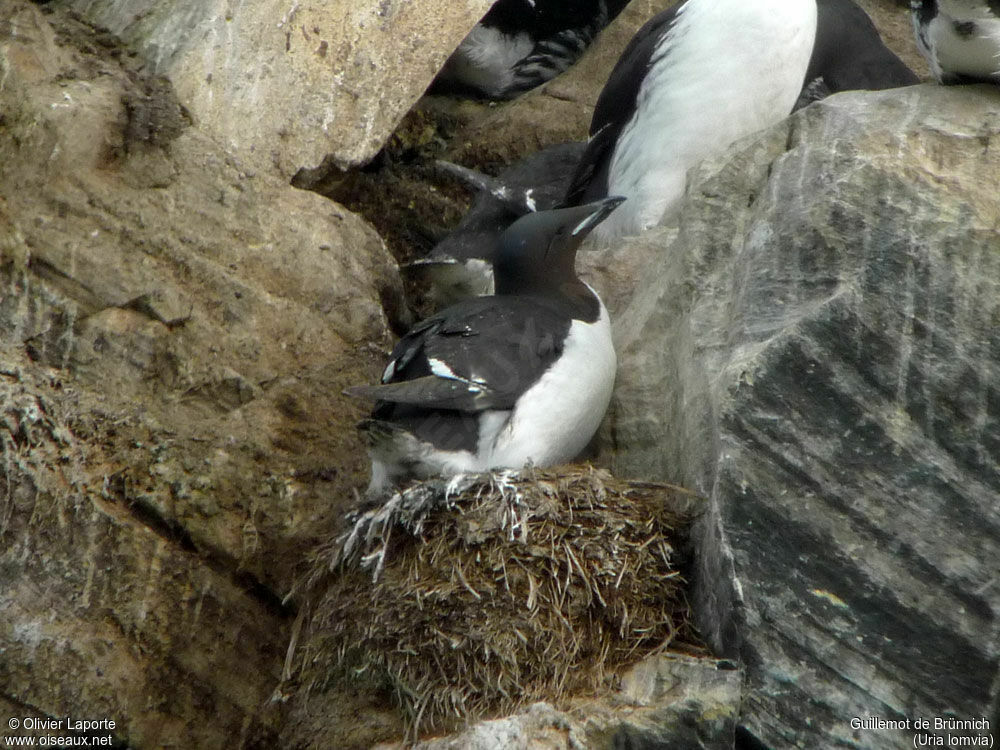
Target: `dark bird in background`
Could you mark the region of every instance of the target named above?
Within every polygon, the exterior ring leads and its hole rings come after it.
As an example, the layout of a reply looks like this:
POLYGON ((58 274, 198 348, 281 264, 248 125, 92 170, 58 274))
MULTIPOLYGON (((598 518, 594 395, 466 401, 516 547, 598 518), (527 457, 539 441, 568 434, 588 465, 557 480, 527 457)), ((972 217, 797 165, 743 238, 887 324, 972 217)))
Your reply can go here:
POLYGON ((894 53, 884 44, 876 27, 867 14, 852 0, 818 0, 817 35, 805 80, 805 85, 795 109, 834 93, 849 90, 878 90, 919 84, 919 77, 894 53))
POLYGON ((567 143, 547 147, 512 164, 494 178, 467 168, 445 162, 439 162, 440 167, 478 191, 470 208, 456 228, 430 251, 427 257, 404 266, 403 270, 413 274, 422 274, 430 281, 431 295, 439 308, 467 298, 493 292, 493 261, 498 249, 501 235, 514 221, 528 213, 553 209, 561 203, 576 165, 585 147, 585 143, 567 143))
MULTIPOLYGON (((663 37, 675 23, 682 5, 678 5, 653 18, 637 35, 620 60, 604 91, 591 129, 595 135, 590 144, 571 143, 552 146, 516 162, 495 178, 455 165, 444 164, 446 169, 479 191, 470 210, 453 232, 437 245, 427 257, 403 267, 411 273, 423 273, 430 280, 433 297, 440 306, 492 291, 492 261, 502 232, 516 219, 531 211, 559 207, 568 191, 573 202, 599 197, 607 192, 606 182, 613 142, 628 122, 626 110, 617 108, 621 101, 634 106, 652 66, 671 63, 668 51, 665 63, 653 55, 656 40, 663 37), (585 151, 588 159, 575 174, 585 151)), ((843 90, 875 90, 919 83, 918 77, 885 45, 868 15, 852 0, 817 0, 817 30, 796 108, 843 90)), ((691 97, 700 98, 701 92, 693 85, 686 90, 691 97)), ((697 131, 697 120, 690 127, 697 131)))
POLYGON ((943 84, 986 82, 1000 83, 1000 0, 911 0, 911 13, 918 46, 928 63, 936 80, 943 84))
POLYGON ((503 468, 521 469, 527 461, 541 467, 569 461, 582 451, 599 426, 610 400, 617 367, 608 314, 598 295, 575 274, 575 257, 581 241, 623 201, 615 196, 586 206, 530 213, 514 222, 502 235, 494 266, 496 295, 469 299, 446 309, 414 326, 395 346, 379 385, 353 387, 346 394, 376 400, 371 417, 359 425, 366 435, 372 464, 369 496, 376 497, 403 480, 503 468))
POLYGON ((627 0, 498 0, 452 54, 432 85, 431 93, 455 94, 492 99, 511 99, 551 79, 571 66, 582 54, 596 36, 627 5, 627 0))
POLYGON ((779 121, 790 113, 802 89, 816 34, 817 10, 815 0, 685 0, 648 20, 625 49, 599 97, 590 127, 590 139, 567 194, 568 205, 585 203, 610 194, 626 196, 629 201, 594 233, 604 240, 640 232, 656 224, 678 205, 685 191, 687 170, 707 157, 724 151, 732 142, 779 121))

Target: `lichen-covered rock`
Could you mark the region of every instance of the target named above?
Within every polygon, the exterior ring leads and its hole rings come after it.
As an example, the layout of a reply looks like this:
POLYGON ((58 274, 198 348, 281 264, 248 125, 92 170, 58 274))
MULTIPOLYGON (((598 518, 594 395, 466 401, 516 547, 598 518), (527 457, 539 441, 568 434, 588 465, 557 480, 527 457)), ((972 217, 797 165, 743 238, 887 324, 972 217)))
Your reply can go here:
MULTIPOLYGON (((128 103, 138 97, 135 71, 83 51, 80 44, 95 44, 86 27, 59 16, 54 29, 36 6, 24 2, 13 12, 0 52, 5 69, 0 222, 4 226, 0 310, 4 341, 24 344, 37 362, 67 368, 82 388, 97 390, 109 412, 124 411, 138 431, 121 445, 129 456, 127 473, 131 491, 159 514, 183 525, 196 541, 218 550, 244 568, 287 587, 289 569, 266 552, 277 538, 309 537, 310 516, 329 505, 303 486, 326 475, 326 487, 345 496, 365 465, 351 426, 358 412, 340 400, 340 389, 375 370, 378 356, 358 357, 357 347, 370 342, 390 342, 382 302, 398 305, 400 284, 393 264, 378 238, 362 221, 328 200, 289 187, 266 175, 244 172, 195 127, 184 127, 166 143, 127 139, 128 103), (74 39, 78 46, 55 44, 56 36, 74 39), (337 464, 356 454, 357 462, 337 464)), ((164 95, 156 106, 177 112, 177 102, 164 95)))
MULTIPOLYGON (((234 571, 207 561, 194 549, 180 543, 168 526, 145 523, 115 491, 117 456, 107 446, 90 440, 100 416, 94 413, 95 399, 76 390, 63 372, 38 367, 11 346, 0 347, 0 541, 0 650, 0 680, 9 718, 67 718, 114 722, 114 730, 96 733, 127 741, 134 747, 229 747, 240 738, 250 747, 270 747, 278 735, 274 717, 261 712, 279 678, 287 615, 276 596, 249 585, 234 571)), ((9 734, 39 737, 42 732, 24 731, 9 734)), ((65 741, 68 733, 53 733, 65 741)))
POLYGON ((1000 92, 993 87, 925 87, 838 95, 810 107, 695 173, 678 227, 665 227, 604 256, 604 265, 644 258, 634 290, 615 301, 621 367, 604 448, 618 473, 680 482, 710 495, 714 512, 701 526, 696 602, 701 630, 722 653, 743 659, 749 672, 742 722, 769 747, 912 747, 914 732, 852 729, 851 717, 995 719, 1000 701, 1000 590, 995 586, 1000 547, 1000 157, 1000 92))
POLYGON ((98 33, 57 7, 0 0, 0 377, 4 437, 0 469, 1 692, 13 702, 50 715, 89 713, 118 721, 117 738, 134 746, 230 747, 241 737, 268 745, 274 722, 258 715, 279 680, 293 611, 281 603, 308 548, 362 486, 368 465, 353 426, 360 413, 339 392, 376 376, 394 315, 401 307, 399 274, 379 238, 363 221, 331 201, 242 166, 192 123, 165 80, 144 74, 139 61, 108 35, 98 33))
POLYGON ((142 0, 67 0, 66 4, 92 22, 106 27, 143 56, 153 73, 166 76, 199 126, 248 166, 289 177, 302 167, 317 166, 327 155, 341 169, 369 161, 429 84, 448 56, 491 5, 487 0, 412 2, 405 0, 346 0, 338 3, 315 0, 254 0, 237 4, 188 1, 155 4, 142 0))

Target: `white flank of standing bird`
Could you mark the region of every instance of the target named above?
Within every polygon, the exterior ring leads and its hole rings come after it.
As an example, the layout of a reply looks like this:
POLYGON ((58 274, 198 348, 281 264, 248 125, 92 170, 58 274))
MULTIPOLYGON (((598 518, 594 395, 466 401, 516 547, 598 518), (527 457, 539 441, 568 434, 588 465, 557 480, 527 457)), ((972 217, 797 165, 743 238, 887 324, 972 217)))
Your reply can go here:
POLYGON ((598 34, 623 8, 628 0, 497 0, 449 58, 432 86, 432 92, 462 94, 493 99, 510 99, 548 81, 571 66, 598 34))
POLYGON ((590 130, 591 139, 566 197, 569 204, 586 203, 607 195, 627 196, 628 202, 594 232, 602 240, 636 234, 660 222, 679 202, 685 191, 687 171, 706 158, 722 152, 736 140, 774 124, 790 114, 802 87, 816 36, 817 8, 815 0, 686 0, 654 17, 638 32, 620 58, 598 100, 590 130))

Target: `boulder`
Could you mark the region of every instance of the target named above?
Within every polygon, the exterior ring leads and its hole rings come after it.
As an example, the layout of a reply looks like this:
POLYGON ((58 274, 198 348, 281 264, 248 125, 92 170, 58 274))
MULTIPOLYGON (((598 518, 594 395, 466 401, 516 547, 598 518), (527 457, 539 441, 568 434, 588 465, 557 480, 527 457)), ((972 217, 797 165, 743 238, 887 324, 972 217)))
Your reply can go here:
POLYGON ((337 167, 345 168, 365 163, 374 156, 459 43, 491 5, 489 0, 409 2, 405 0, 293 0, 253 0, 234 5, 186 0, 168 3, 150 3, 143 0, 65 0, 65 4, 93 23, 104 26, 141 54, 153 74, 166 76, 198 126, 249 167, 290 178, 299 168, 318 166, 327 156, 337 167))
POLYGON ((115 720, 115 738, 136 747, 272 746, 277 718, 262 715, 281 673, 294 606, 282 603, 308 550, 352 501, 368 470, 364 449, 353 428, 361 410, 339 394, 345 386, 375 379, 403 300, 396 266, 373 229, 341 206, 244 165, 193 124, 165 79, 149 75, 126 48, 56 7, 4 0, 0 4, 0 553, 0 681, 4 701, 42 715, 115 720))
POLYGON ((808 107, 766 133, 738 143, 727 154, 693 172, 678 226, 663 227, 603 255, 594 268, 595 283, 612 285, 620 368, 602 452, 616 474, 677 482, 708 495, 713 508, 696 532, 700 545, 695 606, 701 631, 721 654, 741 660, 747 671, 742 720, 745 731, 770 747, 911 748, 918 730, 852 727, 852 717, 916 722, 918 718, 1000 719, 1000 598, 996 562, 1000 557, 1000 169, 1000 89, 984 86, 946 88, 925 85, 892 91, 840 94, 808 107), (637 268, 631 288, 602 269, 637 268))

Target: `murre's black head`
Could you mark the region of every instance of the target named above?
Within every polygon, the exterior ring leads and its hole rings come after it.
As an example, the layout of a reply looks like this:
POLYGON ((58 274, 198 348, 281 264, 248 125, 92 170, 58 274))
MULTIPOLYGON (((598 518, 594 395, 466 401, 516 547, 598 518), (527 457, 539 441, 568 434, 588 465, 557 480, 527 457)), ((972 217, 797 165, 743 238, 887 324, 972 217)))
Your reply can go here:
POLYGON ((532 213, 518 219, 503 233, 494 265, 495 293, 499 295, 540 293, 547 294, 557 293, 569 285, 582 285, 575 273, 576 251, 586 236, 626 199, 614 196, 580 206, 532 213))

